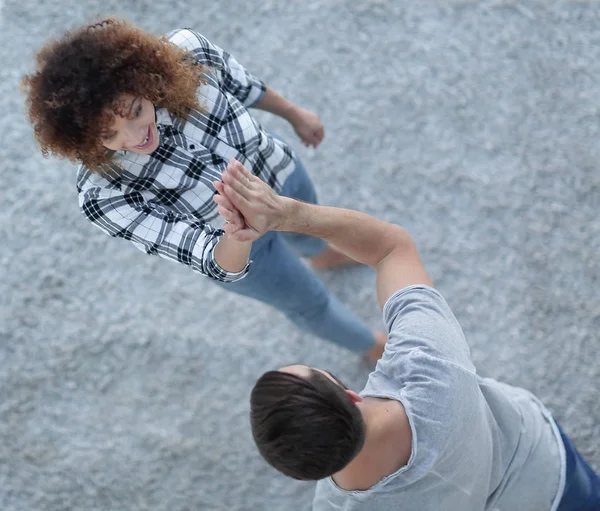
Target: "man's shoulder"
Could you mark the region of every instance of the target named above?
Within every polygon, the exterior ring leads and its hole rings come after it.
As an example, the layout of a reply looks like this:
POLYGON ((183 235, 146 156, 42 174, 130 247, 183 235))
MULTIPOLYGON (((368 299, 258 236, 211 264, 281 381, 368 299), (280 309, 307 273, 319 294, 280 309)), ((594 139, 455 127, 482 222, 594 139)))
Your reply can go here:
POLYGON ((445 299, 439 291, 429 286, 423 285, 415 285, 400 290, 390 297, 383 308, 383 318, 389 333, 389 340, 386 352, 406 355, 418 352, 429 355, 438 359, 454 362, 471 372, 475 371, 470 359, 470 351, 464 334, 457 319, 445 299))
POLYGON ((342 509, 352 509, 351 499, 348 493, 338 488, 330 477, 317 482, 312 505, 312 511, 332 511, 342 509))
POLYGON ((404 287, 395 292, 386 302, 383 307, 383 311, 384 319, 388 319, 397 312, 399 307, 404 308, 410 304, 424 305, 430 303, 441 305, 449 309, 447 302, 439 291, 433 287, 421 284, 404 287))
POLYGON ((312 511, 338 511, 342 509, 345 511, 362 511, 366 510, 379 511, 378 505, 377 492, 373 490, 351 492, 343 490, 337 487, 330 477, 322 480, 317 483, 315 494, 312 505, 312 511))

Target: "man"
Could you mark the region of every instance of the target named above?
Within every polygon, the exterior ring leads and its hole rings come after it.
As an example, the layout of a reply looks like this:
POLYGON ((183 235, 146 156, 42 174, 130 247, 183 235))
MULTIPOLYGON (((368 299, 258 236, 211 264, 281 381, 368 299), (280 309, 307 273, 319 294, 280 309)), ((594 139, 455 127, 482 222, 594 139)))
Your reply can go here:
POLYGON ((346 255, 377 270, 377 293, 390 336, 384 354, 360 395, 346 388, 336 377, 324 371, 297 364, 265 373, 257 382, 251 395, 251 422, 253 435, 262 456, 280 472, 300 480, 319 480, 314 501, 314 510, 518 511, 600 511, 600 480, 556 424, 548 410, 530 392, 477 376, 462 329, 442 296, 433 287, 412 240, 404 229, 353 211, 303 203, 276 195, 267 185, 238 165, 232 165, 215 186, 219 194, 214 199, 227 222, 225 230, 242 241, 255 239, 269 230, 294 232, 323 238, 346 255))

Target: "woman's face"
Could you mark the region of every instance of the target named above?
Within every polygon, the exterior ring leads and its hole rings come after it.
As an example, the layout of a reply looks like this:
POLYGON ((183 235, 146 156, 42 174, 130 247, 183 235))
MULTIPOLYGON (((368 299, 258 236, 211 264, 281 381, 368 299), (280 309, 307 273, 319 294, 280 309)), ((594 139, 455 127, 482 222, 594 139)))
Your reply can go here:
POLYGON ((159 136, 156 123, 154 106, 149 100, 124 94, 119 101, 119 110, 123 116, 115 115, 113 123, 102 137, 102 143, 107 149, 115 151, 124 150, 142 154, 149 154, 156 150, 159 144, 159 136))

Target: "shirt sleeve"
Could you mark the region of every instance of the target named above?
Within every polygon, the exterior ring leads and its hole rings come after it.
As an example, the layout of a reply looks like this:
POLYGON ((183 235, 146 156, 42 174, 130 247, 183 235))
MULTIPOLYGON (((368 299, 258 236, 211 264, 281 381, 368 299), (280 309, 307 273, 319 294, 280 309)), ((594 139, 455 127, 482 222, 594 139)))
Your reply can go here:
POLYGON ((408 287, 398 291, 388 299, 383 309, 383 317, 389 333, 389 351, 406 354, 412 350, 417 349, 430 356, 456 364, 469 371, 475 371, 470 356, 470 350, 463 332, 459 324, 446 301, 436 289, 422 285, 408 287))
POLYGON ((413 453, 417 453, 418 460, 410 469, 414 479, 432 470, 446 459, 451 459, 450 453, 460 449, 466 438, 472 438, 482 430, 482 418, 486 416, 481 410, 481 398, 475 368, 470 359, 469 349, 461 328, 441 294, 431 287, 419 285, 405 288, 394 294, 384 306, 384 320, 389 332, 389 341, 374 373, 370 375, 366 386, 361 394, 366 396, 393 397, 402 402, 410 421, 413 434, 413 453))
POLYGON ((79 202, 81 211, 93 224, 112 237, 118 237, 131 241, 139 250, 190 266, 196 272, 222 282, 232 282, 243 279, 249 271, 249 263, 239 272, 228 272, 220 267, 215 259, 214 248, 224 233, 201 220, 180 215, 148 201, 138 192, 124 194, 120 191, 93 186, 79 192, 79 202))
POLYGON ((168 39, 177 46, 192 53, 199 64, 217 71, 219 85, 226 91, 233 95, 246 107, 251 107, 261 100, 266 91, 266 86, 262 81, 251 74, 232 56, 222 49, 208 41, 204 36, 190 29, 180 29, 167 34, 168 39))

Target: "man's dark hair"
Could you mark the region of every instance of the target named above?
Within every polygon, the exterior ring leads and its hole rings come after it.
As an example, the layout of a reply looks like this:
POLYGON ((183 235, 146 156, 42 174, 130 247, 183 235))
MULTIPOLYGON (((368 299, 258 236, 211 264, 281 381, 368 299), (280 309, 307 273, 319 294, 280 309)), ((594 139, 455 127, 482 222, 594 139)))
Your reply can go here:
POLYGON ((257 382, 252 390, 250 418, 253 437, 260 453, 269 464, 287 476, 301 480, 319 480, 332 475, 344 468, 362 449, 365 438, 365 425, 360 411, 342 388, 318 371, 312 369, 308 379, 280 371, 267 371, 257 382))

